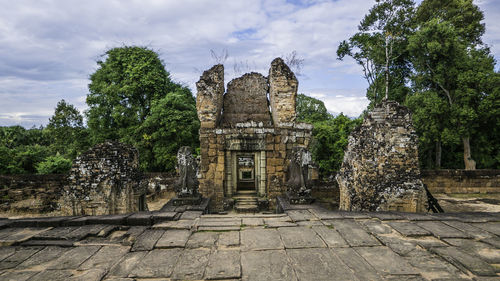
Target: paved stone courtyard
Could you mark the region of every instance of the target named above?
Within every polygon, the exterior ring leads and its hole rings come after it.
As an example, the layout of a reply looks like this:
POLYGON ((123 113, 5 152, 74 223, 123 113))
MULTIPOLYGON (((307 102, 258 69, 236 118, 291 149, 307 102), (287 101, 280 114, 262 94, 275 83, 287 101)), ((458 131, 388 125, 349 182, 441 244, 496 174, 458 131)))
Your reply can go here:
POLYGON ((437 214, 330 212, 315 206, 305 206, 304 209, 288 211, 284 214, 226 215, 203 215, 197 211, 171 212, 151 212, 128 215, 47 218, 14 220, 0 219, 0 280, 232 280, 500 280, 500 213, 469 213, 437 214))

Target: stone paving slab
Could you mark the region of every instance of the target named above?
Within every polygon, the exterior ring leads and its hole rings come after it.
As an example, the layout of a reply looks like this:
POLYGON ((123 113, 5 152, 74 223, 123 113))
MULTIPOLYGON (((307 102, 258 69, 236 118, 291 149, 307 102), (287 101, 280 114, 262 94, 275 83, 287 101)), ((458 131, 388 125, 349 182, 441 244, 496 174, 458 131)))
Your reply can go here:
POLYGON ((303 248, 319 248, 326 247, 326 245, 317 234, 315 231, 310 228, 306 227, 292 227, 294 228, 287 227, 282 228, 278 228, 278 231, 281 237, 283 243, 286 249, 303 248))
POLYGON ((381 244, 378 241, 357 223, 353 220, 348 220, 344 219, 342 220, 327 220, 328 224, 338 231, 341 235, 349 244, 349 245, 354 247, 359 246, 376 246, 381 244))
POLYGON ((281 239, 279 232, 275 229, 257 229, 252 228, 240 231, 241 243, 241 247, 242 251, 257 250, 268 250, 285 249, 281 239))
POLYGON ((241 253, 242 280, 258 280, 267 281, 265 280, 274 281, 293 281, 298 280, 294 272, 293 267, 288 258, 284 250, 271 250, 267 251, 250 251, 241 253))
MULTIPOLYGON (((332 212, 309 205, 288 214, 256 214, 204 215, 191 219, 179 219, 182 214, 170 213, 164 217, 175 219, 163 221, 154 225, 136 226, 124 224, 101 223, 104 216, 90 218, 100 224, 89 224, 90 217, 68 217, 46 222, 61 225, 52 227, 7 227, 0 230, 0 241, 9 241, 10 246, 0 246, 0 280, 178 280, 420 280, 500 280, 500 238, 497 234, 500 215, 491 213, 471 214, 447 214, 443 215, 398 213, 332 212)), ((20 223, 37 225, 36 218, 20 223)), ((151 216, 150 220, 154 221, 154 211, 151 216)))

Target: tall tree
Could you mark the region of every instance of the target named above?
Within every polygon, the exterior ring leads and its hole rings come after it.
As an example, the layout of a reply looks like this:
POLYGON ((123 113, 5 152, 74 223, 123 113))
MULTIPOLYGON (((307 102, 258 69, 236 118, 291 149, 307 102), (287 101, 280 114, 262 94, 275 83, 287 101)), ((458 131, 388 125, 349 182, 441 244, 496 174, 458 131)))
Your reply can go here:
POLYGON ((89 107, 87 112, 88 124, 94 143, 101 142, 106 139, 119 139, 131 142, 129 138, 131 130, 137 129, 146 118, 151 110, 152 101, 160 99, 165 96, 174 85, 169 78, 169 73, 165 70, 164 66, 157 53, 145 47, 127 46, 108 50, 103 57, 105 61, 97 61, 98 69, 90 76, 89 93, 86 100, 89 107))
POLYGON ((480 22, 483 18, 481 10, 469 0, 448 0, 444 1, 424 0, 419 7, 417 15, 418 23, 418 30, 410 37, 409 49, 412 55, 412 61, 415 69, 414 82, 418 91, 432 91, 439 94, 447 102, 449 123, 455 130, 462 140, 465 169, 475 169, 477 163, 472 159, 471 148, 471 140, 478 125, 478 112, 481 101, 487 93, 481 82, 488 76, 494 73, 493 69, 494 61, 490 54, 488 49, 481 45, 481 36, 484 31, 484 27, 480 22), (428 9, 433 9, 433 13, 429 13, 428 9), (471 21, 463 22, 464 18, 471 21))
POLYGON ((408 90, 406 86, 410 70, 406 48, 408 35, 412 32, 411 18, 414 8, 415 3, 411 0, 376 0, 376 3, 365 16, 358 27, 359 32, 354 35, 350 38, 341 42, 337 50, 337 55, 340 60, 346 56, 350 56, 363 68, 364 76, 369 85, 367 92, 367 96, 371 102, 371 106, 379 102, 382 98, 386 99, 390 98, 399 101, 403 101, 408 90))
POLYGON ((51 145, 55 151, 54 153, 59 153, 65 155, 69 160, 77 156, 75 155, 85 147, 87 138, 85 134, 85 129, 83 125, 83 116, 73 105, 69 104, 63 99, 57 103, 53 117, 52 115, 45 130, 50 134, 54 141, 51 145))
POLYGON ((328 112, 324 104, 324 102, 318 99, 304 95, 305 94, 299 94, 297 97, 296 109, 297 113, 297 120, 299 121, 312 123, 329 120, 331 116, 328 112))

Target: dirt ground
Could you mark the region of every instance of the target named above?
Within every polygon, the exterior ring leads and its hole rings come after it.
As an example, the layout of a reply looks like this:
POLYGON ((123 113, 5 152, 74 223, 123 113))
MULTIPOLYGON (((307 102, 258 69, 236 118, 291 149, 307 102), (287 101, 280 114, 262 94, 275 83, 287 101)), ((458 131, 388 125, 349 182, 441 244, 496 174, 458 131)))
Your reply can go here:
POLYGON ((475 194, 433 194, 445 212, 500 212, 500 193, 490 194, 483 194, 477 193, 475 194))

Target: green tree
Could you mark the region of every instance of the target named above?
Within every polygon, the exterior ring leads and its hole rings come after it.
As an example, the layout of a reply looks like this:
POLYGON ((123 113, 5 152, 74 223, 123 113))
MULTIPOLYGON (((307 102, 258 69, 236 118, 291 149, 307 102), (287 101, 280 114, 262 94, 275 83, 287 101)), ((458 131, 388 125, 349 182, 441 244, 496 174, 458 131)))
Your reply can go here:
POLYGON ((472 158, 471 139, 476 133, 479 122, 479 109, 482 99, 489 94, 486 90, 484 81, 490 76, 494 74, 494 61, 490 54, 488 49, 480 45, 480 39, 485 27, 479 21, 483 18, 482 13, 471 1, 454 0, 450 1, 444 1, 424 0, 418 10, 417 17, 420 21, 418 29, 409 39, 409 48, 415 70, 413 80, 417 91, 432 91, 436 93, 447 102, 447 109, 443 110, 449 114, 444 118, 448 119, 449 128, 459 135, 463 145, 463 156, 466 169, 475 169, 476 163, 472 158), (437 13, 430 13, 425 9, 434 8, 437 13), (472 21, 465 23, 461 21, 464 17, 472 21))
POLYGON ((54 153, 59 153, 72 159, 87 146, 87 136, 85 135, 86 131, 83 125, 83 116, 73 105, 69 104, 63 99, 57 103, 53 117, 49 118, 49 122, 46 128, 47 133, 50 134, 53 139, 51 146, 53 149, 54 153))
POLYGON ((364 76, 368 83, 367 96, 370 101, 370 107, 384 99, 390 99, 402 102, 408 91, 407 84, 411 68, 408 60, 408 56, 406 48, 408 36, 412 33, 412 16, 414 8, 414 2, 411 0, 376 0, 376 4, 372 7, 367 15, 363 18, 358 27, 358 32, 350 38, 341 42, 337 50, 338 59, 342 60, 346 56, 350 56, 363 68, 364 76))
POLYGON ((144 47, 127 46, 108 50, 103 57, 105 61, 97 61, 98 69, 90 76, 89 93, 86 100, 89 107, 87 113, 88 123, 93 143, 98 143, 108 139, 117 139, 132 143, 130 132, 136 130, 147 117, 151 109, 152 101, 162 99, 175 85, 169 80, 169 74, 165 69, 163 63, 154 51, 144 47))
POLYGON ((62 156, 58 155, 54 155, 56 156, 50 156, 41 162, 40 162, 36 165, 36 169, 38 174, 57 174, 66 173, 71 168, 72 162, 71 160, 67 159, 62 156))
POLYGON ((327 120, 332 117, 328 112, 325 106, 323 101, 307 96, 303 94, 299 94, 297 97, 296 107, 297 117, 297 121, 304 122, 313 123, 327 120))
POLYGON ((187 88, 180 88, 175 91, 170 93, 165 97, 159 100, 153 102, 150 115, 138 129, 138 134, 142 137, 137 143, 138 147, 141 151, 141 164, 145 170, 152 171, 157 171, 174 170, 176 162, 176 153, 181 146, 191 146, 193 149, 199 147, 199 140, 198 133, 200 126, 197 116, 195 99, 187 88))

